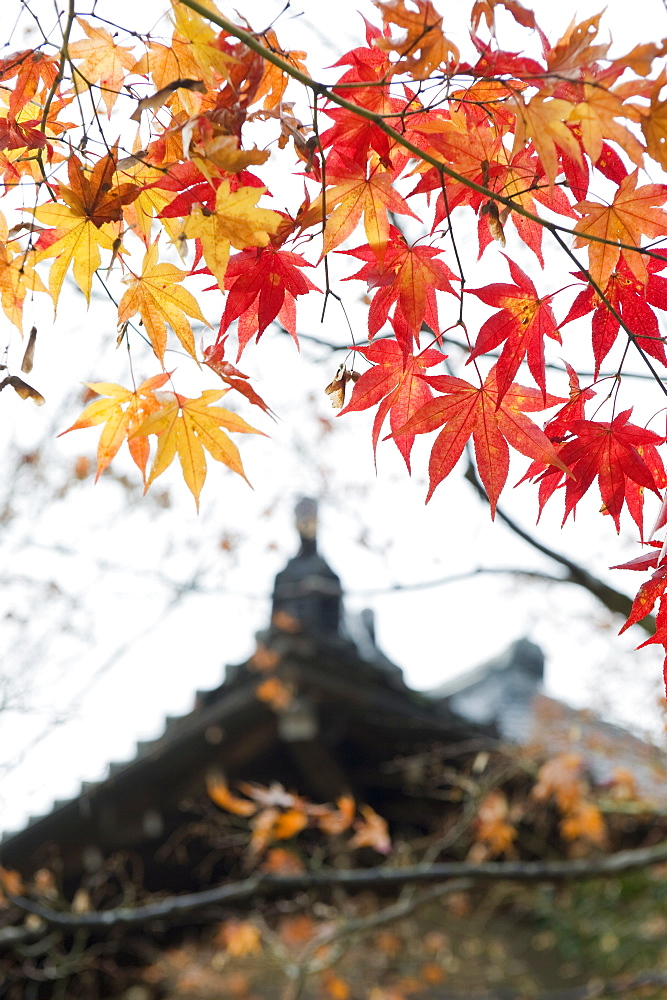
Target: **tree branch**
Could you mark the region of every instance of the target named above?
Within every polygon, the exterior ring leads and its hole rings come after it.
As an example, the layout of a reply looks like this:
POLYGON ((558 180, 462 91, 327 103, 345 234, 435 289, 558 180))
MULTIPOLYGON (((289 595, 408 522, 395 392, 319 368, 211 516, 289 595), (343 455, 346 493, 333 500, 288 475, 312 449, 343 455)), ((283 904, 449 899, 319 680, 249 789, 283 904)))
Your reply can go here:
POLYGON ((572 859, 552 861, 510 861, 475 863, 453 861, 399 868, 377 867, 363 869, 323 870, 295 875, 257 874, 241 881, 181 896, 174 896, 136 907, 124 907, 83 914, 56 911, 22 896, 6 894, 13 904, 23 911, 38 916, 49 926, 75 929, 106 930, 119 926, 135 926, 158 920, 174 919, 214 906, 223 906, 259 898, 314 889, 344 888, 354 890, 369 888, 390 888, 419 883, 440 882, 464 878, 475 882, 514 881, 532 883, 610 877, 667 860, 667 839, 659 844, 591 859, 572 859))
MULTIPOLYGON (((609 610, 626 618, 629 616, 633 602, 631 598, 607 584, 567 557, 543 544, 523 529, 498 506, 496 512, 498 517, 516 534, 533 547, 566 568, 567 573, 560 581, 578 585, 589 591, 609 610)), ((488 502, 488 497, 472 463, 469 462, 465 477, 481 497, 488 502)), ((655 630, 655 618, 649 614, 637 624, 652 636, 655 630)))
POLYGON ((392 139, 419 159, 434 167, 441 175, 446 175, 493 201, 501 203, 517 213, 554 233, 558 231, 576 237, 664 260, 664 256, 649 249, 622 243, 590 234, 584 234, 565 226, 550 222, 526 209, 522 205, 458 172, 408 140, 401 133, 385 122, 382 116, 342 97, 333 90, 318 82, 258 41, 257 36, 230 21, 218 12, 214 12, 196 0, 178 0, 185 6, 206 18, 243 43, 266 60, 320 96, 371 122, 392 139))

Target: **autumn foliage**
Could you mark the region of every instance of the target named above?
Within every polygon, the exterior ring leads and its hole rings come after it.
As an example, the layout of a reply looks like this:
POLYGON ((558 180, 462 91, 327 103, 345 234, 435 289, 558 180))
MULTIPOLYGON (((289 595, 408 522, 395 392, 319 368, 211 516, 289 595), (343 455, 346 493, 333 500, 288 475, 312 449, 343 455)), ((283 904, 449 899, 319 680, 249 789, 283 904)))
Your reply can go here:
MULTIPOLYGON (((0 219, 0 297, 7 319, 20 331, 32 296, 48 296, 58 310, 69 273, 88 301, 98 279, 116 302, 118 342, 128 344, 128 383, 89 382, 94 398, 68 431, 100 425, 98 476, 126 443, 147 489, 178 457, 186 483, 198 504, 210 457, 244 477, 242 458, 230 435, 262 433, 235 412, 252 405, 262 421, 273 413, 244 370, 253 363, 251 346, 277 325, 298 343, 298 309, 304 296, 367 294, 367 331, 351 331, 346 357, 326 391, 343 415, 371 409, 373 451, 390 437, 409 469, 415 437, 432 432, 428 500, 471 444, 493 514, 516 453, 531 460, 524 477, 537 485, 540 509, 559 490, 567 519, 597 481, 603 509, 618 528, 625 508, 649 551, 623 568, 655 572, 641 588, 628 623, 639 621, 660 601, 655 642, 667 646, 667 580, 663 549, 643 523, 644 497, 656 495, 657 531, 667 523, 664 415, 649 428, 633 420, 626 365, 641 365, 664 394, 667 362, 659 318, 667 306, 667 185, 660 180, 667 163, 667 39, 614 55, 600 14, 570 25, 560 38, 546 39, 533 14, 516 0, 475 0, 470 11, 470 53, 462 54, 447 33, 447 17, 428 0, 375 0, 357 47, 339 56, 326 84, 308 76, 306 53, 283 48, 274 28, 255 33, 240 14, 232 23, 208 0, 171 0, 170 22, 142 35, 134 24, 115 26, 68 6, 52 36, 0 60, 0 161, 7 212, 0 219), (495 280, 471 288, 458 252, 463 227, 472 228, 495 280), (593 376, 579 377, 581 350, 569 335, 573 321, 589 323, 593 376), (201 394, 191 399, 178 390, 179 375, 189 363, 201 376, 201 394), (338 253, 362 264, 342 285, 329 270, 338 253), (542 267, 555 247, 570 272, 564 285, 542 267), (291 173, 299 177, 298 200, 284 205, 281 180, 291 173), (459 370, 445 352, 457 336, 467 350, 459 370), (476 303, 491 311, 478 321, 476 303), (511 52, 499 39, 517 39, 511 52)), ((41 392, 5 365, 0 385, 42 404, 41 392)), ((31 371, 36 333, 32 330, 21 373, 31 371)))

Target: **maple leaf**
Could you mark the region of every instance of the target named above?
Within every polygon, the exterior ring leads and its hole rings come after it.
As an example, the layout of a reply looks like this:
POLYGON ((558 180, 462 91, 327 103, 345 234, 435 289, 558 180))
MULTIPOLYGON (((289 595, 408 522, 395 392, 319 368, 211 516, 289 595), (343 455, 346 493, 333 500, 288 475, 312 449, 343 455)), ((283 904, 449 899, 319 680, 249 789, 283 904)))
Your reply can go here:
POLYGON ((254 815, 257 811, 259 806, 248 799, 243 799, 233 794, 224 780, 217 777, 209 777, 206 782, 206 787, 209 797, 221 808, 236 815, 248 817, 254 815))
MULTIPOLYGON (((571 474, 565 484, 565 505, 563 524, 597 477, 604 509, 613 519, 618 532, 620 529, 620 516, 630 482, 660 495, 654 475, 638 449, 663 444, 666 438, 628 422, 632 411, 629 409, 618 414, 610 423, 585 420, 572 420, 567 424, 572 437, 558 448, 558 457, 571 474)), ((527 472, 527 477, 541 478, 540 511, 546 501, 563 482, 563 478, 552 470, 545 471, 535 465, 527 472)), ((642 532, 641 504, 637 505, 637 496, 633 495, 634 502, 628 507, 638 527, 642 532)))
MULTIPOLYGON (((341 57, 333 66, 346 65, 352 67, 344 73, 334 88, 335 92, 377 115, 385 115, 403 110, 404 103, 390 95, 388 86, 384 84, 391 72, 391 65, 386 53, 381 51, 372 43, 381 37, 381 31, 367 23, 367 47, 353 49, 341 57)), ((327 106, 323 112, 334 121, 335 125, 320 136, 321 149, 330 149, 326 165, 335 171, 345 168, 346 161, 352 160, 365 167, 370 149, 374 151, 382 163, 387 164, 394 141, 373 122, 345 108, 327 106), (344 158, 338 162, 339 154, 344 158)))
MULTIPOLYGON (((431 155, 454 168, 459 175, 484 186, 492 182, 499 156, 506 160, 506 154, 503 150, 502 135, 503 130, 492 128, 488 120, 471 122, 468 116, 449 113, 449 119, 437 118, 416 124, 414 128, 415 138, 420 137, 419 144, 431 155)), ((445 183, 447 195, 446 204, 442 191, 443 180, 439 171, 427 163, 418 164, 413 172, 424 174, 410 195, 415 195, 435 189, 440 192, 434 220, 434 229, 454 208, 464 204, 480 205, 483 197, 461 181, 448 178, 445 183)), ((474 101, 476 96, 472 94, 470 99, 474 101)))
POLYGON ((511 850, 518 833, 514 825, 509 822, 509 805, 506 795, 497 789, 487 794, 480 804, 475 820, 475 840, 483 849, 479 856, 473 847, 471 860, 478 861, 496 857, 511 850))
MULTIPOLYGON (((639 645, 637 649, 653 644, 662 645, 667 653, 667 564, 664 560, 665 545, 658 542, 650 542, 656 548, 626 563, 610 567, 614 569, 623 569, 641 571, 653 568, 655 571, 649 579, 642 584, 634 600, 629 616, 619 632, 621 634, 632 625, 639 622, 652 612, 656 601, 660 601, 656 619, 656 629, 655 634, 639 645)), ((667 655, 663 667, 663 678, 667 696, 667 655)))
MULTIPOLYGON (((365 231, 369 243, 378 259, 382 261, 389 236, 390 226, 387 212, 407 215, 418 218, 402 197, 392 188, 393 176, 378 165, 371 165, 367 176, 366 168, 349 161, 346 176, 327 177, 335 185, 326 189, 324 194, 327 216, 323 237, 323 257, 350 236, 355 229, 363 213, 365 231)), ((317 223, 321 218, 322 205, 319 198, 301 220, 301 229, 317 223)))
POLYGON ((62 432, 60 436, 71 431, 91 427, 101 423, 105 424, 98 444, 96 481, 115 456, 125 439, 133 460, 142 473, 142 477, 146 482, 146 466, 149 454, 148 439, 133 436, 148 415, 161 406, 154 392, 161 388, 170 377, 170 373, 162 373, 145 381, 137 389, 131 390, 114 383, 85 383, 90 390, 103 398, 94 400, 87 406, 73 425, 62 432))
POLYGON ((13 254, 8 244, 8 232, 5 217, 0 212, 0 299, 4 311, 9 320, 21 331, 23 307, 27 291, 48 292, 31 263, 35 255, 33 251, 13 254))
MULTIPOLYGON (((433 397, 429 386, 421 377, 427 369, 443 361, 445 355, 436 350, 425 350, 415 357, 406 354, 398 341, 380 340, 366 347, 355 349, 374 365, 355 382, 350 402, 339 415, 368 408, 380 402, 373 426, 372 437, 374 455, 382 426, 389 412, 391 429, 394 433, 404 426, 420 407, 433 397)), ((410 471, 410 455, 415 435, 406 435, 393 438, 410 471)))
MULTIPOLYGON (((489 186, 533 214, 538 214, 537 202, 558 214, 571 218, 577 218, 562 188, 558 186, 548 187, 544 186, 545 175, 541 164, 530 148, 514 155, 506 165, 499 161, 489 165, 489 186)), ((541 247, 544 226, 510 209, 506 206, 499 218, 502 226, 502 216, 507 213, 507 219, 512 221, 522 241, 534 252, 543 267, 544 263, 541 247)), ((480 255, 492 238, 499 238, 491 229, 491 221, 494 217, 493 208, 498 212, 499 206, 494 202, 488 202, 479 209, 480 223, 478 229, 480 244, 480 255), (481 225, 485 207, 487 214, 487 227, 481 225)), ((471 198, 471 204, 475 205, 475 200, 471 198)))
MULTIPOLYGON (((137 187, 137 194, 132 202, 123 206, 123 216, 126 224, 144 243, 148 249, 154 219, 159 216, 160 224, 175 243, 182 229, 182 220, 169 217, 168 210, 173 202, 173 196, 170 191, 164 189, 165 172, 134 155, 118 162, 118 173, 137 187)), ((214 200, 216 190, 204 182, 211 192, 214 200)), ((178 215, 189 214, 186 210, 178 215)), ((202 181, 201 174, 197 173, 202 181)))
POLYGON ((549 73, 561 78, 568 77, 577 81, 581 78, 582 68, 589 68, 606 56, 610 43, 594 44, 598 31, 601 12, 577 24, 573 20, 565 33, 558 42, 547 51, 546 58, 549 73))
POLYGON ((502 341, 506 341, 496 366, 496 374, 499 403, 509 388, 520 365, 526 355, 530 371, 546 397, 544 343, 545 335, 561 343, 555 318, 547 299, 540 298, 532 281, 519 266, 503 253, 508 263, 515 285, 496 283, 481 288, 468 290, 488 305, 499 306, 500 310, 485 321, 477 336, 474 348, 466 364, 496 348, 502 341))
POLYGON ((332 836, 337 835, 347 830, 352 824, 356 810, 356 806, 354 798, 349 795, 343 795, 336 800, 337 809, 324 808, 317 818, 317 822, 320 829, 327 834, 332 836))
POLYGON ((294 303, 297 296, 306 294, 310 291, 321 291, 300 271, 301 267, 313 267, 299 254, 268 247, 247 249, 230 258, 225 279, 228 295, 224 313, 221 319, 218 339, 225 333, 232 321, 249 312, 256 321, 250 329, 247 322, 239 327, 239 357, 253 334, 257 333, 257 342, 270 323, 282 313, 284 325, 298 346, 298 339, 296 331, 294 303), (293 307, 285 308, 286 299, 293 307))
POLYGON ((349 848, 354 849, 364 847, 370 847, 382 854, 389 854, 391 847, 391 841, 386 820, 378 814, 368 805, 362 805, 359 811, 363 816, 354 823, 355 833, 349 843, 349 848))
POLYGON ((147 490, 154 480, 166 470, 178 454, 185 481, 193 495, 198 510, 200 493, 206 477, 206 451, 217 461, 222 463, 247 480, 237 447, 221 428, 234 432, 262 434, 237 415, 224 408, 210 405, 226 394, 230 390, 206 390, 196 399, 190 399, 175 393, 168 394, 169 398, 161 403, 159 409, 148 416, 134 433, 136 437, 157 434, 157 450, 146 486, 147 490))
POLYGON ((499 5, 505 7, 517 22, 525 27, 535 28, 536 24, 533 12, 527 9, 517 0, 475 0, 471 13, 471 26, 473 33, 477 31, 481 18, 484 17, 488 30, 492 31, 495 26, 495 8, 499 5))
POLYGON ((56 79, 59 66, 57 59, 38 50, 24 50, 13 54, 0 61, 0 80, 12 79, 16 75, 16 82, 9 97, 9 109, 15 116, 35 97, 41 80, 50 89, 56 79))
POLYGON ((106 29, 94 27, 82 18, 77 16, 76 21, 88 37, 87 40, 70 42, 68 46, 68 56, 73 59, 82 61, 74 70, 74 82, 77 90, 85 89, 95 84, 99 85, 109 118, 125 79, 125 70, 132 69, 137 60, 130 49, 116 44, 114 37, 106 29))
POLYGON ((512 384, 499 404, 495 369, 492 369, 481 388, 453 376, 427 376, 428 385, 446 394, 428 401, 394 435, 427 433, 445 425, 434 442, 429 463, 430 484, 426 502, 430 500, 435 489, 456 465, 470 436, 473 438, 479 473, 488 495, 493 519, 498 498, 505 484, 509 469, 509 442, 517 451, 539 462, 554 465, 569 475, 568 470, 544 432, 524 415, 524 411, 538 411, 555 405, 563 400, 517 384, 512 384))
MULTIPOLYGON (((644 352, 667 366, 667 358, 656 314, 650 305, 667 310, 667 280, 655 273, 667 266, 667 260, 649 258, 646 265, 648 278, 645 285, 634 275, 626 262, 625 255, 621 252, 616 268, 612 272, 604 292, 606 299, 619 315, 635 337, 638 345, 644 352)), ((577 296, 560 327, 593 311, 591 327, 596 379, 599 373, 600 366, 615 342, 620 329, 620 322, 589 284, 577 296)), ((585 278, 583 274, 578 273, 577 277, 585 278)))
POLYGON ((256 202, 267 189, 243 186, 232 192, 229 180, 223 180, 217 190, 214 212, 201 206, 192 213, 185 221, 183 232, 186 237, 196 237, 200 239, 206 264, 219 283, 220 288, 224 290, 224 283, 231 245, 240 250, 250 247, 266 247, 271 235, 277 231, 283 220, 281 215, 274 211, 257 207, 256 202))
MULTIPOLYGON (((172 0, 173 16, 175 27, 169 46, 150 40, 145 51, 134 64, 131 71, 136 74, 151 75, 157 93, 161 93, 175 81, 186 79, 203 82, 206 91, 215 89, 221 78, 228 79, 231 66, 238 62, 228 49, 221 35, 216 35, 210 23, 202 18, 199 14, 172 0)), ((185 116, 189 117, 197 115, 203 104, 200 88, 180 90, 169 103, 181 108, 185 116)))
MULTIPOLYGON (((264 63, 264 72, 254 97, 255 102, 264 98, 263 106, 264 110, 270 110, 281 104, 289 79, 288 75, 272 63, 267 60, 264 63)), ((263 39, 273 52, 302 72, 307 74, 307 68, 305 62, 306 53, 302 51, 284 51, 279 43, 275 32, 272 28, 263 33, 263 39)))
POLYGON ((122 206, 135 198, 139 190, 132 184, 113 185, 116 168, 115 150, 111 150, 107 156, 101 158, 87 177, 78 158, 72 154, 68 163, 69 187, 60 184, 60 195, 66 204, 48 203, 31 210, 38 221, 54 227, 53 240, 46 245, 39 241, 36 261, 56 257, 49 274, 49 285, 55 307, 66 272, 72 263, 75 280, 89 301, 93 274, 101 264, 100 248, 113 251, 118 234, 118 225, 111 225, 122 220, 122 206))
POLYGON ((273 411, 252 387, 248 381, 249 376, 241 372, 224 358, 225 343, 227 338, 224 336, 217 339, 215 344, 204 349, 204 363, 221 377, 223 381, 246 397, 253 405, 257 405, 270 416, 274 417, 273 411))
POLYGON ((378 288, 370 307, 368 319, 369 338, 373 337, 386 322, 391 307, 394 302, 406 324, 410 337, 418 340, 423 321, 437 334, 439 326, 435 289, 457 295, 449 281, 457 278, 442 261, 434 259, 442 252, 437 248, 408 244, 399 230, 391 226, 382 265, 379 266, 376 254, 370 244, 341 252, 368 262, 359 271, 344 280, 365 280, 370 288, 378 288))
POLYGON ((572 103, 561 98, 554 97, 547 92, 538 92, 526 102, 522 94, 517 93, 507 103, 516 115, 516 125, 512 155, 519 153, 531 141, 537 152, 550 184, 553 185, 559 170, 559 151, 567 153, 576 163, 581 163, 581 154, 579 145, 567 123, 573 120, 574 107, 572 103))
POLYGON ((663 70, 651 88, 651 103, 648 111, 643 107, 638 107, 642 132, 646 141, 648 154, 664 168, 667 168, 667 101, 660 100, 660 95, 667 80, 667 71, 663 70))
POLYGON ((586 402, 595 396, 594 390, 580 387, 578 375, 569 363, 565 361, 565 367, 569 376, 570 399, 547 423, 544 429, 545 433, 552 442, 561 441, 569 434, 574 421, 585 419, 584 407, 586 402))
POLYGON ((258 954, 262 951, 261 935, 260 931, 252 921, 248 920, 241 921, 237 920, 228 920, 219 929, 214 939, 215 943, 224 948, 228 956, 240 958, 258 954))
POLYGON ((571 112, 570 121, 577 121, 578 131, 584 148, 593 163, 597 162, 602 153, 605 139, 610 139, 616 142, 638 167, 642 167, 644 148, 634 134, 626 127, 617 122, 615 118, 640 118, 624 103, 626 95, 623 91, 616 93, 611 85, 622 70, 618 67, 612 67, 604 73, 590 74, 577 88, 580 92, 581 99, 571 112))
POLYGON ((605 838, 605 824, 599 808, 587 799, 587 785, 582 776, 582 758, 577 754, 559 754, 541 767, 538 773, 538 780, 531 794, 539 801, 547 801, 550 797, 554 799, 562 816, 560 830, 563 837, 569 840, 584 838, 599 845, 605 838))
MULTIPOLYGON (((620 182, 611 206, 588 201, 581 201, 574 207, 583 217, 574 227, 579 234, 574 246, 587 246, 590 260, 589 271, 600 288, 604 289, 619 259, 621 248, 605 243, 593 242, 586 239, 587 234, 608 240, 640 247, 642 234, 651 238, 662 236, 667 228, 667 213, 656 206, 667 201, 667 184, 649 184, 637 188, 638 171, 636 170, 620 182)), ((647 279, 646 265, 642 254, 629 254, 626 250, 626 261, 634 275, 644 284, 647 279)))
POLYGON ((122 280, 130 286, 120 300, 118 307, 118 320, 120 324, 127 323, 135 314, 139 313, 158 359, 163 362, 166 346, 166 327, 168 322, 185 349, 192 357, 196 357, 194 339, 187 315, 209 326, 194 296, 179 284, 189 273, 170 264, 158 262, 158 245, 156 240, 149 248, 144 256, 141 276, 131 274, 122 280))
POLYGON ((427 78, 443 64, 447 66, 451 63, 458 64, 460 60, 459 50, 442 32, 442 17, 438 14, 430 0, 414 0, 417 11, 408 9, 403 0, 374 0, 375 5, 380 10, 385 24, 393 24, 406 31, 406 36, 401 39, 379 37, 375 41, 376 46, 384 51, 395 52, 403 57, 392 67, 395 73, 409 72, 414 77, 423 76, 427 78))

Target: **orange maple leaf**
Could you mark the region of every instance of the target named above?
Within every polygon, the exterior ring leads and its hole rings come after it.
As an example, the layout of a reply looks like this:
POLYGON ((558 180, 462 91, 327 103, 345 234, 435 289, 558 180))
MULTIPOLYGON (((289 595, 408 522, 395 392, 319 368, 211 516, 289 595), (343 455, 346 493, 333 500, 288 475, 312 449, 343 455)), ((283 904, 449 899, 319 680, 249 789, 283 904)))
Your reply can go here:
MULTIPOLYGON (((588 234, 612 241, 640 247, 642 235, 652 238, 663 236, 667 227, 667 213, 656 206, 667 201, 667 184, 649 184, 637 188, 638 169, 622 180, 611 205, 605 205, 589 201, 581 201, 574 207, 583 217, 574 227, 579 234, 574 246, 587 246, 589 254, 589 271, 600 288, 605 289, 610 277, 618 262, 621 251, 620 247, 585 239, 588 234)), ((638 280, 645 284, 648 277, 643 255, 625 252, 624 258, 638 280)))
POLYGON ((130 70, 137 61, 131 49, 116 44, 114 37, 106 29, 93 27, 81 17, 77 17, 77 22, 87 35, 87 39, 68 43, 68 56, 75 60, 83 60, 74 69, 73 77, 77 91, 85 90, 92 85, 98 84, 110 119, 111 112, 122 89, 125 78, 125 70, 130 70))
POLYGON ((255 955, 261 953, 261 934, 255 924, 248 920, 241 921, 235 920, 228 920, 221 926, 214 938, 215 943, 225 948, 229 956, 242 958, 251 955, 255 955))
POLYGON ((379 853, 388 854, 391 848, 391 841, 386 820, 367 805, 361 805, 360 810, 362 817, 356 821, 354 827, 356 831, 349 844, 350 848, 354 849, 364 847, 371 847, 379 853))
POLYGON ((667 169, 667 101, 660 99, 660 95, 667 81, 667 72, 664 68, 651 87, 651 104, 648 110, 644 107, 636 107, 641 117, 641 126, 647 145, 647 154, 660 164, 663 169, 667 169))
MULTIPOLYGON (((325 194, 327 217, 323 238, 323 257, 350 236, 355 229, 363 214, 367 241, 381 262, 389 239, 390 227, 388 213, 392 212, 418 218, 402 197, 393 188, 393 176, 377 163, 371 165, 367 176, 366 167, 347 160, 348 172, 328 179, 334 181, 334 186, 326 189, 325 194), (328 214, 335 204, 334 210, 328 214)), ((300 220, 301 229, 305 229, 321 220, 321 199, 318 199, 300 220)))
POLYGON ((514 825, 509 822, 509 806, 506 795, 501 791, 497 789, 487 794, 480 804, 475 823, 475 839, 479 845, 483 845, 484 851, 484 858, 475 858, 475 860, 483 860, 488 857, 492 858, 510 851, 517 836, 517 831, 514 825))
POLYGON ((236 815, 247 817, 254 815, 257 811, 259 806, 247 799, 243 799, 233 794, 224 780, 216 777, 209 777, 206 783, 207 792, 212 801, 221 808, 236 815))
POLYGON ((562 38, 548 51, 546 56, 549 72, 560 78, 567 77, 576 80, 580 80, 582 67, 590 67, 606 56, 610 43, 594 44, 598 31, 599 21, 602 14, 598 13, 578 24, 572 21, 562 38))
MULTIPOLYGON (((253 103, 264 97, 263 108, 268 111, 281 104, 290 77, 271 62, 264 61, 264 73, 255 94, 253 103)), ((306 53, 302 51, 283 51, 273 29, 269 29, 263 36, 265 43, 269 48, 302 72, 307 73, 307 68, 304 61, 306 53)))
POLYGON ((373 0, 381 12, 385 25, 393 24, 407 32, 402 39, 380 37, 375 39, 375 45, 384 51, 396 53, 403 57, 393 66, 393 71, 397 73, 409 72, 413 77, 420 76, 427 78, 443 64, 456 63, 460 61, 459 49, 442 32, 442 17, 435 9, 430 0, 414 0, 417 10, 408 9, 403 0, 389 0, 385 2, 373 0))
POLYGON ((638 120, 640 115, 630 106, 624 103, 627 95, 622 87, 616 93, 611 86, 618 74, 614 66, 606 74, 589 75, 581 87, 581 100, 572 110, 570 121, 578 125, 583 145, 593 164, 597 162, 603 151, 603 140, 610 139, 617 143, 638 167, 643 167, 644 147, 629 129, 614 119, 618 118, 638 120))
POLYGON ((553 185, 560 169, 558 149, 562 150, 580 165, 582 161, 580 147, 574 135, 566 123, 573 121, 574 105, 569 101, 551 96, 548 90, 539 92, 526 102, 521 93, 516 93, 508 100, 507 105, 516 114, 516 124, 512 156, 517 154, 531 141, 539 156, 550 184, 553 185))

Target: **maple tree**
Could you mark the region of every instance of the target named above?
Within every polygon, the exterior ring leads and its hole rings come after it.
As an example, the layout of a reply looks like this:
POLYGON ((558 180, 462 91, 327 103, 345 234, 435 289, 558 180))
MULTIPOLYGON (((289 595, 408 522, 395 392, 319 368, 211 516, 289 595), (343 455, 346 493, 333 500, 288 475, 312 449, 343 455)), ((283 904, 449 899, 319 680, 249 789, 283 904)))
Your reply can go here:
MULTIPOLYGON (((35 298, 48 296, 57 311, 69 272, 88 301, 95 278, 116 303, 118 341, 128 348, 128 383, 87 382, 97 396, 67 431, 103 424, 98 450, 98 477, 126 443, 147 490, 178 456, 185 482, 198 503, 210 457, 245 477, 240 451, 228 435, 266 433, 235 413, 235 401, 270 419, 271 401, 259 395, 248 376, 253 347, 275 323, 298 343, 297 311, 305 296, 344 300, 349 281, 367 293, 367 328, 351 331, 344 361, 326 391, 343 416, 372 408, 372 443, 376 458, 383 435, 395 444, 410 470, 415 436, 437 431, 430 450, 428 499, 455 467, 471 440, 493 516, 515 454, 532 460, 523 479, 537 483, 540 509, 560 489, 567 519, 597 481, 603 508, 618 528, 625 507, 650 551, 622 567, 655 573, 641 588, 626 626, 643 619, 659 601, 655 642, 667 648, 666 550, 653 536, 666 525, 663 416, 667 360, 659 321, 667 305, 665 202, 667 39, 613 54, 599 14, 571 24, 559 38, 548 40, 531 11, 515 0, 477 0, 470 6, 470 51, 462 52, 448 35, 447 19, 430 0, 375 0, 358 46, 339 56, 325 83, 308 75, 306 53, 282 47, 277 30, 225 18, 210 0, 171 0, 169 28, 111 24, 70 4, 49 35, 0 59, 0 167, 6 211, 0 218, 0 301, 9 323, 21 333, 35 298), (493 268, 494 280, 471 289, 463 262, 463 232, 474 217, 480 256, 493 268), (637 364, 653 379, 657 394, 631 422, 637 364), (571 334, 573 322, 590 322, 594 374, 584 377, 581 347, 571 334), (544 269, 546 245, 557 248, 569 272, 562 278, 544 269), (644 500, 651 493, 662 502, 653 531, 644 531, 644 500), (453 330, 468 343, 460 364, 445 351, 453 330), (200 380, 199 395, 188 396, 178 388, 181 378, 200 380), (362 269, 337 277, 353 257, 362 269), (518 50, 503 47, 499 39, 512 35, 518 50), (494 311, 480 321, 477 303, 494 311), (559 392, 569 376, 569 399, 559 392)), ((22 379, 34 366, 35 329, 18 372, 8 344, 0 387, 42 404, 40 389, 22 379)))

